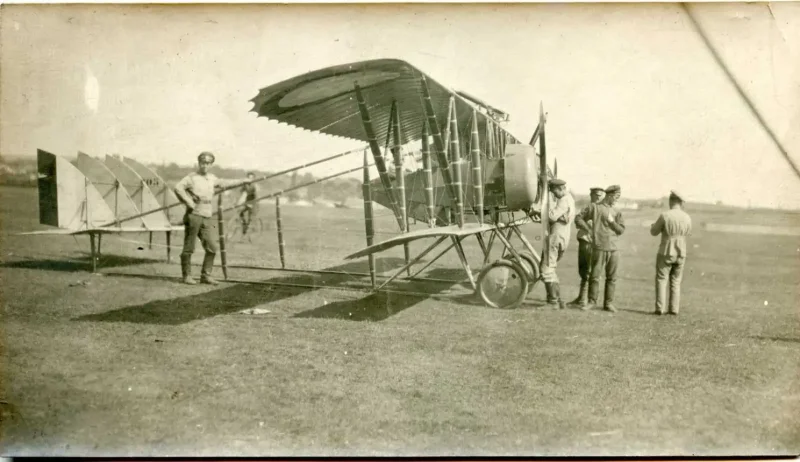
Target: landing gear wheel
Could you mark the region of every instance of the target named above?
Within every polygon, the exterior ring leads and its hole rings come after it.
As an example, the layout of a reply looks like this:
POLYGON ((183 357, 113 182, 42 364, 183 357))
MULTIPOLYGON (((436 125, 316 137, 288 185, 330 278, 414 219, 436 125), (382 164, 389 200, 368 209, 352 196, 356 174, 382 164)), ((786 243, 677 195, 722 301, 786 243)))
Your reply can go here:
MULTIPOLYGON (((519 253, 521 258, 523 267, 528 277, 528 284, 529 282, 528 293, 529 293, 534 289, 536 284, 540 279, 541 274, 539 266, 533 256, 526 252, 519 253)), ((513 261, 513 255, 508 254, 503 257, 509 261, 513 261)))
POLYGON ((484 267, 478 277, 477 286, 478 293, 485 304, 493 308, 506 309, 512 309, 517 308, 527 295, 529 283, 526 271, 517 262, 506 260, 498 260, 484 267))

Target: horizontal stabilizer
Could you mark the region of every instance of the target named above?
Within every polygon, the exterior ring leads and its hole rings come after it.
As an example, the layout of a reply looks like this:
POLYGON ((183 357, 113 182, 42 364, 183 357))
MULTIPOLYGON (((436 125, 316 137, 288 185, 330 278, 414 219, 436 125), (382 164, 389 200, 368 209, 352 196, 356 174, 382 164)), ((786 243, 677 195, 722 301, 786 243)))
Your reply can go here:
POLYGON ((179 226, 169 226, 165 227, 148 229, 137 227, 96 227, 77 230, 71 229, 53 229, 41 230, 18 233, 15 235, 74 235, 97 234, 124 234, 158 232, 179 232, 184 231, 184 228, 179 226))

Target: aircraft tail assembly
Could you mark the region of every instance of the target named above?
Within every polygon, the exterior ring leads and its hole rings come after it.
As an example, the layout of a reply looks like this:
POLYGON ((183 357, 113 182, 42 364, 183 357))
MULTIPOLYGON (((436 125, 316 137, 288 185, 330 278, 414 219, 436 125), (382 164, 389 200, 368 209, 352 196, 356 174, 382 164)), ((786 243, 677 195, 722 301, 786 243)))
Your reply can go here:
POLYGON ((46 151, 38 150, 38 172, 39 208, 40 224, 54 226, 60 229, 70 231, 85 231, 92 228, 98 227, 115 219, 115 215, 104 199, 102 194, 96 187, 81 171, 68 161, 46 151))
POLYGON ((150 190, 152 194, 158 201, 161 207, 166 208, 165 212, 167 216, 168 222, 174 225, 180 225, 183 220, 183 214, 178 210, 174 210, 174 206, 180 202, 176 195, 163 179, 151 169, 137 161, 127 157, 122 158, 124 164, 137 173, 137 174, 144 182, 150 190))
POLYGON ((171 231, 181 231, 182 227, 172 225, 163 205, 150 188, 155 185, 165 201, 169 201, 168 186, 156 175, 140 164, 136 166, 149 177, 143 178, 130 163, 114 157, 106 157, 105 162, 80 152, 74 165, 65 159, 43 150, 37 150, 39 203, 40 224, 55 227, 48 229, 20 233, 24 235, 71 235, 88 234, 90 238, 93 270, 95 272, 102 234, 141 233, 150 233, 150 242, 152 246, 152 232, 166 231, 168 261, 170 257, 171 231))

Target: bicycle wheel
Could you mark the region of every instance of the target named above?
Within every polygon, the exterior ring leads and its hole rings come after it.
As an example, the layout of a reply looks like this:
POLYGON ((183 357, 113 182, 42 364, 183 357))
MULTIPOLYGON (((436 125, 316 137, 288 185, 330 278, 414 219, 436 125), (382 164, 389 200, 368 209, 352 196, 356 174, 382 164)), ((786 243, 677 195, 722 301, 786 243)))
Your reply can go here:
POLYGON ((226 226, 226 232, 225 236, 227 240, 233 240, 234 237, 241 233, 241 224, 237 216, 233 216, 228 222, 226 226))

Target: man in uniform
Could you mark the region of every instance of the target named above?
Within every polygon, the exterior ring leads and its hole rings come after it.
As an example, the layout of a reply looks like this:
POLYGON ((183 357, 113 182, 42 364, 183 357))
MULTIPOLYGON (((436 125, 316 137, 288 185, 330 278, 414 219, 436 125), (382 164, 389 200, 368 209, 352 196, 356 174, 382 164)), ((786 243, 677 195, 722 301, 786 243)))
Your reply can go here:
POLYGON ((547 257, 542 263, 542 279, 544 280, 547 294, 547 303, 554 309, 564 309, 564 303, 560 296, 559 280, 556 273, 557 263, 562 257, 568 246, 570 239, 571 225, 576 212, 574 197, 567 191, 565 181, 558 179, 551 179, 549 183, 549 188, 555 199, 549 208, 548 224, 549 228, 547 257))
POLYGON ((664 314, 668 277, 669 279, 669 294, 668 313, 672 315, 678 315, 680 307, 680 293, 682 274, 687 254, 686 237, 690 234, 692 225, 690 216, 683 209, 683 199, 679 193, 671 191, 669 202, 670 210, 662 213, 650 229, 651 235, 656 236, 661 235, 661 240, 656 259, 656 270, 655 287, 656 291, 655 310, 656 315, 664 314))
POLYGON ((247 177, 250 182, 244 185, 242 189, 242 193, 239 200, 238 205, 245 204, 239 215, 242 225, 242 235, 245 236, 252 221, 253 217, 257 214, 258 208, 258 202, 256 202, 258 195, 258 189, 256 185, 252 183, 255 179, 255 174, 252 172, 248 172, 247 177))
POLYGON ((191 259, 198 236, 205 251, 201 276, 201 283, 216 285, 217 281, 211 277, 214 261, 217 251, 218 231, 216 222, 213 218, 213 198, 218 189, 244 184, 252 180, 221 180, 208 171, 215 161, 214 155, 209 152, 202 152, 198 157, 198 170, 184 177, 175 187, 176 196, 187 206, 184 218, 185 234, 181 259, 183 282, 187 284, 197 284, 191 275, 191 259))
MULTIPOLYGON (((579 275, 581 279, 579 295, 569 305, 586 306, 589 277, 591 268, 592 242, 591 233, 578 227, 577 232, 577 238, 579 247, 578 258, 578 265, 579 275)), ((599 187, 594 187, 590 189, 590 204, 595 204, 601 201, 604 195, 604 189, 599 187)), ((592 221, 588 220, 587 224, 591 229, 592 225, 592 221)), ((586 210, 587 206, 582 212, 586 210)))
POLYGON ((590 233, 592 238, 592 260, 588 299, 588 304, 580 307, 585 310, 592 309, 597 303, 601 273, 605 272, 604 311, 617 312, 613 304, 617 271, 619 262, 617 238, 626 230, 621 212, 614 206, 621 195, 621 188, 617 185, 612 185, 605 190, 605 199, 599 203, 591 204, 576 217, 576 226, 590 233), (587 225, 590 220, 592 225, 587 225))

